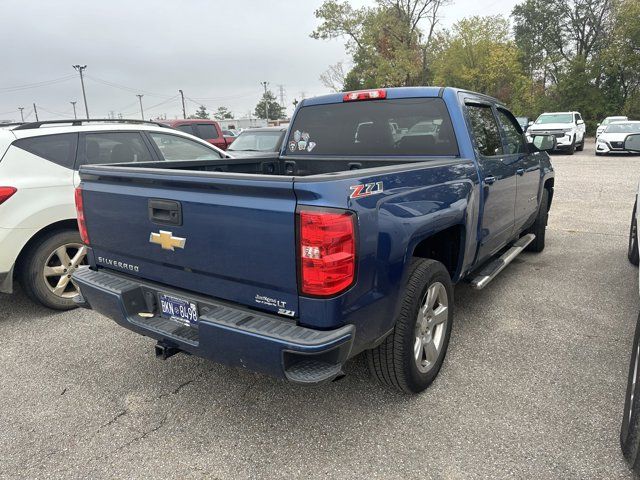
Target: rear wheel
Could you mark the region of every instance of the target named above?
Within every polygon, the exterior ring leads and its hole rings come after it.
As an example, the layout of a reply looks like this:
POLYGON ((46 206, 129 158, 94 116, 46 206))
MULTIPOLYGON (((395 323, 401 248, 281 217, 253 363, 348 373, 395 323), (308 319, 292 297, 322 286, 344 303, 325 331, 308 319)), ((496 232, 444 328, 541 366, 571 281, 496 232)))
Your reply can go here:
POLYGON ((640 369, 640 316, 639 316, 636 327, 632 349, 628 377, 628 381, 620 435, 620 442, 622 451, 624 456, 636 473, 640 473, 640 383, 639 379, 640 369))
POLYGON ((86 256, 86 248, 82 243, 79 233, 73 230, 59 230, 48 233, 36 240, 24 254, 19 274, 20 283, 29 297, 45 306, 53 309, 66 310, 74 307, 73 298, 80 292, 70 277, 78 267, 87 263, 86 256))
POLYGON ((376 348, 367 352, 367 359, 370 372, 381 384, 406 393, 419 393, 428 387, 436 377, 446 354, 453 321, 453 289, 449 274, 443 264, 434 260, 417 258, 412 261, 409 277, 401 307, 393 332, 376 348))
POLYGON ((630 262, 634 265, 638 266, 640 262, 640 254, 638 249, 637 224, 636 216, 637 206, 637 200, 633 209, 630 229, 628 247, 628 258, 630 262))
POLYGON ((545 246, 545 241, 546 229, 548 221, 549 199, 549 191, 544 187, 542 197, 535 222, 529 229, 528 233, 532 233, 535 235, 535 239, 527 246, 526 250, 529 251, 538 253, 543 251, 545 246))

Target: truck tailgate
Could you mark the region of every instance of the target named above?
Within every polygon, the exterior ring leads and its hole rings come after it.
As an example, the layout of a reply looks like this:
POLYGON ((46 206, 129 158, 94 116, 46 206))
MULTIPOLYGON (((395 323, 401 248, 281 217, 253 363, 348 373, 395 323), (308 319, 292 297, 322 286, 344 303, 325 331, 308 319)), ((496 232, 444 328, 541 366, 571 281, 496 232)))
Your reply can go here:
POLYGON ((109 167, 83 167, 81 172, 84 213, 95 265, 210 296, 266 311, 295 316, 298 308, 295 236, 295 215, 296 201, 291 177, 254 178, 183 172, 163 172, 140 169, 109 167), (180 219, 167 219, 168 212, 178 207, 180 219))

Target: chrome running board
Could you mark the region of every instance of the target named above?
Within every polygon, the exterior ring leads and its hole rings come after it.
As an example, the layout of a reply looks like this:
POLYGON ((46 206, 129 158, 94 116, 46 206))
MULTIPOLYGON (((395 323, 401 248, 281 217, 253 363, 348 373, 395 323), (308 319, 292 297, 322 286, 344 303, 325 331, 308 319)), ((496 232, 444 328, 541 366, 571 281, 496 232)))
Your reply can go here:
POLYGON ((535 234, 527 234, 514 243, 503 255, 487 264, 471 282, 472 288, 479 290, 484 288, 489 283, 510 263, 535 239, 535 234))

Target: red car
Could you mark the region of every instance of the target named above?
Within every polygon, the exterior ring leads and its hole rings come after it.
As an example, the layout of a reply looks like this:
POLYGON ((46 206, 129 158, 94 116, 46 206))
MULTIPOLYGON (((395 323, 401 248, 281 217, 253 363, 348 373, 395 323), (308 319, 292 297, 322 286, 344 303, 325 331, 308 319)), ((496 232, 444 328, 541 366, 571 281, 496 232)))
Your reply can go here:
POLYGON ((235 140, 235 137, 229 137, 224 135, 217 121, 205 119, 180 119, 176 120, 164 120, 160 123, 193 135, 203 139, 222 150, 226 150, 231 143, 235 140))

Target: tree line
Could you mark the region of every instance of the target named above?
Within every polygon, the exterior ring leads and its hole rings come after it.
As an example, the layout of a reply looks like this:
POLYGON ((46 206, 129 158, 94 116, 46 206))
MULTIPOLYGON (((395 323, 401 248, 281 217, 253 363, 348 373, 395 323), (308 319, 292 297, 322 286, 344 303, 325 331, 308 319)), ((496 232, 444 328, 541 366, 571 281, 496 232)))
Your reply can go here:
POLYGON ((640 0, 526 0, 515 6, 509 16, 474 16, 462 19, 446 30, 438 22, 443 7, 450 4, 450 0, 375 0, 372 6, 354 8, 348 1, 326 0, 314 14, 321 22, 311 36, 317 39, 343 38, 351 60, 348 66, 341 62, 331 66, 321 77, 322 84, 335 91, 381 87, 429 85, 453 86, 488 94, 508 104, 517 115, 535 117, 544 111, 580 110, 592 131, 597 120, 609 115, 623 114, 640 119, 640 0))

